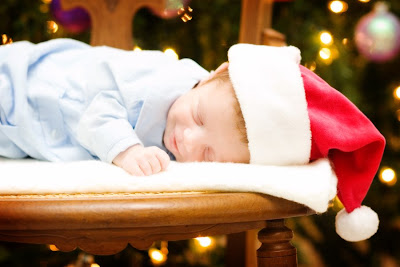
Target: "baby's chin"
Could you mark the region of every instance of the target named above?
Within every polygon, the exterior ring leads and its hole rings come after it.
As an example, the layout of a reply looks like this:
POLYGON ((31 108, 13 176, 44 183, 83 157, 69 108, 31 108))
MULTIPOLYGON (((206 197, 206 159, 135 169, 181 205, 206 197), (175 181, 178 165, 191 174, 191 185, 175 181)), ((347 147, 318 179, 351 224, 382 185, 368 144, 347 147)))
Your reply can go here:
POLYGON ((174 154, 171 150, 170 153, 174 155, 176 163, 177 162, 183 162, 181 163, 186 162, 191 162, 191 160, 187 160, 189 159, 183 157, 180 155, 174 154))
POLYGON ((172 153, 174 157, 176 162, 185 162, 185 159, 184 161, 180 155, 177 155, 175 154, 171 151, 170 150, 171 155, 172 153))

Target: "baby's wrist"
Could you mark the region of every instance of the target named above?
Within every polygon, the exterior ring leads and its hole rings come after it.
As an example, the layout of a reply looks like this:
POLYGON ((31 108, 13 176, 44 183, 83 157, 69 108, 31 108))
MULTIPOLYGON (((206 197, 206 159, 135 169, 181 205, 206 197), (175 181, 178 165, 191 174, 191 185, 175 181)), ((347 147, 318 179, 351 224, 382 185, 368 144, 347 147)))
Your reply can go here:
POLYGON ((122 151, 114 158, 112 162, 117 165, 118 165, 123 162, 124 158, 128 156, 129 152, 131 153, 138 149, 142 148, 143 146, 140 144, 136 144, 129 147, 123 151, 122 151))

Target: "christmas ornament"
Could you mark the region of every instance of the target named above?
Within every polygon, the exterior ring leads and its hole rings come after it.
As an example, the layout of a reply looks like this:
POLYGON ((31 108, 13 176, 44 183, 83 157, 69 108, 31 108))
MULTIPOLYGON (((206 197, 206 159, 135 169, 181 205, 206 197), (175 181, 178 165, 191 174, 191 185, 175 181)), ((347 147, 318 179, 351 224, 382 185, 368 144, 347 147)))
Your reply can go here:
POLYGON ((373 11, 362 17, 356 26, 355 33, 355 43, 360 53, 372 61, 381 62, 387 61, 395 57, 400 50, 400 23, 397 17, 388 11, 388 6, 383 2, 379 2, 375 4, 373 11))
POLYGON ((85 9, 81 8, 76 8, 66 11, 62 9, 61 5, 60 0, 53 0, 50 5, 51 11, 56 21, 61 25, 68 31, 72 33, 80 33, 86 30, 90 27, 90 19, 89 15, 85 9))
POLYGON ((161 12, 156 11, 158 10, 152 10, 152 12, 157 16, 166 19, 168 19, 176 17, 179 15, 181 15, 180 12, 181 12, 187 8, 190 1, 191 0, 167 0, 166 3, 166 9, 161 12))

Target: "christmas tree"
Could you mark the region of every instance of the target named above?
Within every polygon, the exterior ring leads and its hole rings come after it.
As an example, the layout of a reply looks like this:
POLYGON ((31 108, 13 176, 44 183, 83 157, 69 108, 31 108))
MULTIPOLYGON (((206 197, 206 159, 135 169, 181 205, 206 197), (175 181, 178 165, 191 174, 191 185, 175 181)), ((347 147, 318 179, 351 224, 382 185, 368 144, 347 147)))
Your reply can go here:
MULTIPOLYGON (((298 47, 302 52, 302 63, 344 94, 366 114, 387 139, 387 145, 381 167, 364 202, 380 215, 380 224, 378 233, 368 240, 354 243, 345 242, 335 233, 334 216, 342 207, 338 200, 334 201, 331 209, 325 214, 293 219, 286 221, 295 233, 293 244, 297 247, 299 266, 400 266, 400 245, 396 241, 400 231, 400 197, 396 174, 400 169, 400 75, 399 64, 400 28, 398 24, 400 13, 400 2, 396 0, 386 0, 386 8, 377 6, 377 1, 372 0, 344 1, 293 0, 289 1, 278 1, 274 3, 272 25, 275 30, 285 34, 288 44, 298 47)), ((149 9, 141 9, 134 18, 134 42, 137 49, 156 49, 175 53, 181 58, 192 58, 208 70, 214 69, 222 62, 227 60, 226 53, 229 47, 238 42, 241 0, 220 0, 186 1, 187 7, 181 14, 175 11, 183 2, 170 0, 169 13, 162 18, 149 9)), ((148 251, 140 251, 129 247, 114 256, 92 256, 78 250, 70 253, 59 252, 54 246, 0 243, 0 266, 79 266, 176 266, 223 266, 225 237, 213 237, 208 239, 173 242, 158 242, 148 251)), ((57 16, 56 0, 3 0, 0 6, 2 44, 25 40, 36 43, 56 38, 67 37, 89 42, 90 34, 85 16, 73 19, 57 16)))

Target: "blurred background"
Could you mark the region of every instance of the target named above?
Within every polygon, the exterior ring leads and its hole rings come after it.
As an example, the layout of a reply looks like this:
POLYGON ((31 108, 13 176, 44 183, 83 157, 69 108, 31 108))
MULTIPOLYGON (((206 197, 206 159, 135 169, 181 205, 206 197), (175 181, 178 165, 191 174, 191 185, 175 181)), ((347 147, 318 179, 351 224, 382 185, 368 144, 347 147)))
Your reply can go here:
MULTIPOLYGON (((293 244, 297 247, 299 266, 400 266, 400 198, 397 174, 400 170, 400 7, 400 0, 388 0, 381 2, 370 0, 327 1, 323 0, 276 0, 273 6, 272 28, 286 35, 287 44, 299 47, 302 52, 302 63, 344 94, 366 114, 387 139, 387 145, 381 167, 364 202, 380 215, 380 225, 378 233, 368 240, 354 243, 349 243, 341 239, 334 231, 334 219, 336 212, 342 208, 339 201, 335 200, 329 211, 323 214, 287 220, 287 225, 296 232, 293 244)), ((226 53, 230 46, 238 42, 241 0, 169 0, 166 12, 159 14, 152 10, 142 9, 137 13, 133 21, 134 37, 134 49, 157 49, 180 58, 190 57, 209 70, 214 69, 227 58, 226 53)), ((223 266, 226 241, 224 235, 176 242, 156 242, 149 251, 141 251, 128 247, 120 253, 110 256, 93 256, 78 250, 67 253, 61 252, 53 245, 31 245, 8 243, 0 243, 0 266, 156 266, 223 266)), ((36 43, 56 38, 74 38, 88 43, 90 38, 90 19, 84 10, 62 11, 58 0, 2 0, 0 4, 0 24, 1 44, 5 45, 22 40, 27 40, 36 43)))

